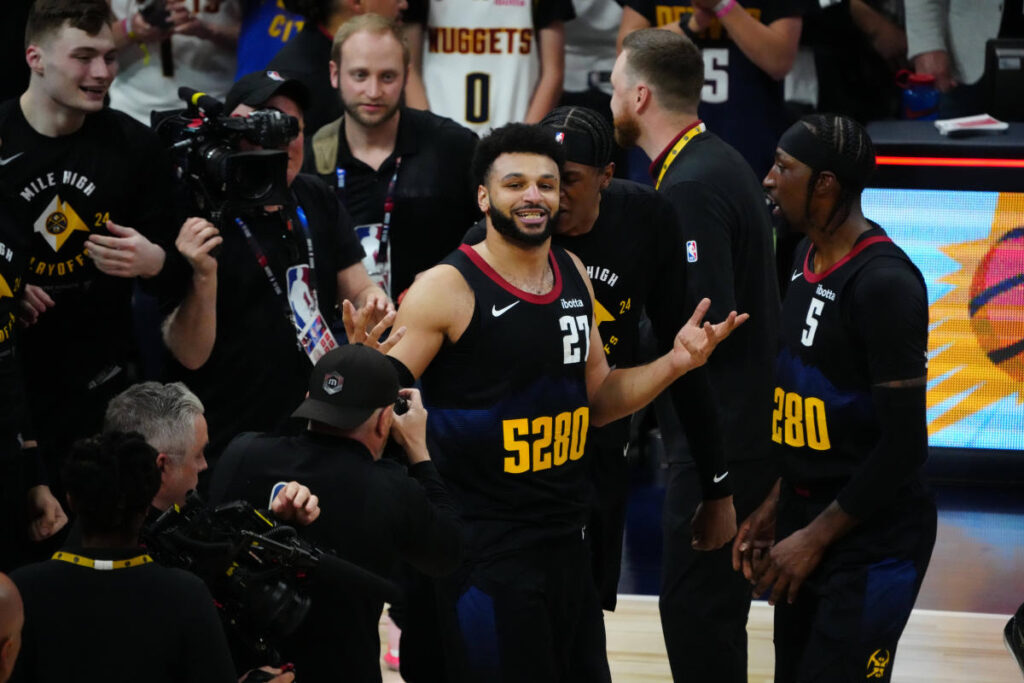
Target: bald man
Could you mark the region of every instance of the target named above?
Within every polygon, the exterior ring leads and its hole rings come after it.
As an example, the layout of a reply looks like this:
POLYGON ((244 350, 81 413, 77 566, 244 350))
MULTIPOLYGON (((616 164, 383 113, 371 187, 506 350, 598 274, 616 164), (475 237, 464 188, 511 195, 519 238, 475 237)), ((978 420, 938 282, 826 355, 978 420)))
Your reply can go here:
POLYGON ((18 590, 14 583, 4 574, 0 573, 0 683, 4 683, 9 679, 19 652, 21 643, 21 632, 24 620, 22 601, 18 590))

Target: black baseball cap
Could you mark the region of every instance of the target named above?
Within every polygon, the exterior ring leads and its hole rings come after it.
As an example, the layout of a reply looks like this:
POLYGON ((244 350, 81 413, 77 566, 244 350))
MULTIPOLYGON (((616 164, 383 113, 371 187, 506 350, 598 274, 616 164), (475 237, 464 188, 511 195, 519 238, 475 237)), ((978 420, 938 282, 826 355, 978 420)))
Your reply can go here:
POLYGON ((256 108, 262 107, 272 96, 279 94, 283 94, 295 101, 304 112, 308 108, 310 101, 310 93, 305 84, 298 80, 274 70, 260 70, 248 74, 240 79, 232 86, 225 99, 225 109, 228 114, 240 104, 244 104, 256 108))
POLYGON ((397 371, 393 363, 380 352, 360 344, 348 344, 329 351, 314 365, 309 384, 309 395, 291 416, 297 418, 303 418, 326 424, 342 430, 349 430, 359 426, 378 408, 394 403, 398 397, 400 385, 397 371))

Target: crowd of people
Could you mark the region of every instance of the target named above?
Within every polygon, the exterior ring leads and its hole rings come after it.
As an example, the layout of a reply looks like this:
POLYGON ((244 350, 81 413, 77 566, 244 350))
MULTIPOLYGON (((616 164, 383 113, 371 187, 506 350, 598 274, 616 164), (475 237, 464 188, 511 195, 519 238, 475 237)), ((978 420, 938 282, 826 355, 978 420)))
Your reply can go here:
MULTIPOLYGON (((0 681, 58 681, 95 672, 106 680, 379 681, 381 592, 310 575, 308 615, 261 648, 238 636, 215 589, 146 546, 146 530, 186 507, 188 491, 198 490, 210 506, 244 500, 318 549, 392 582, 391 617, 403 630, 385 658, 409 681, 610 681, 602 610, 615 610, 628 493, 630 416, 652 402, 669 458, 659 613, 675 680, 746 681, 746 623, 752 593, 775 603, 776 681, 802 682, 891 677, 897 644, 931 557, 937 513, 924 480, 927 297, 921 273, 859 206, 875 163, 872 142, 858 119, 884 105, 795 118, 782 88, 802 49, 818 49, 834 26, 890 70, 909 60, 949 95, 946 110, 978 105, 976 45, 938 27, 946 19, 922 0, 902 3, 704 0, 690 2, 339 0, 37 0, 16 3, 0 109, 0 558, 0 668, 0 681), (178 87, 194 89, 174 146, 156 132, 182 107, 178 87), (251 197, 236 192, 258 166, 277 170, 251 197)), ((987 35, 1019 35, 1020 2, 984 18, 987 35)))

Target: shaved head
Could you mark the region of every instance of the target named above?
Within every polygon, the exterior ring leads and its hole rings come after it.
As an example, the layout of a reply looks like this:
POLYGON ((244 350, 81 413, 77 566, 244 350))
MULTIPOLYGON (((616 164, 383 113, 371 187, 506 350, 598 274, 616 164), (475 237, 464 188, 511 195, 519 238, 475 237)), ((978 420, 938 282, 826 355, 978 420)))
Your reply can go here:
POLYGON ((19 591, 13 582, 5 575, 0 572, 0 683, 7 681, 12 671, 20 648, 22 627, 24 621, 23 606, 19 591))

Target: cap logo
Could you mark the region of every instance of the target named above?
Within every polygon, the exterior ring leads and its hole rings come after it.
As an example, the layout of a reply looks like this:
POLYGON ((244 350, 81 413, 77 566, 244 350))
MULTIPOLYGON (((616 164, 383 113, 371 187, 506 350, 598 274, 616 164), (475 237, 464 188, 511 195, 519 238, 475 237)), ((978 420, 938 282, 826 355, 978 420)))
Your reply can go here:
POLYGON ((557 143, 562 144, 564 143, 565 136, 565 132, 559 131, 555 133, 555 139, 557 143))
POLYGON ((334 395, 342 390, 344 382, 343 376, 336 372, 333 371, 326 374, 323 381, 323 391, 328 395, 334 395))
POLYGON ((266 73, 267 77, 273 80, 281 82, 285 80, 277 71, 273 70, 268 70, 266 73))

